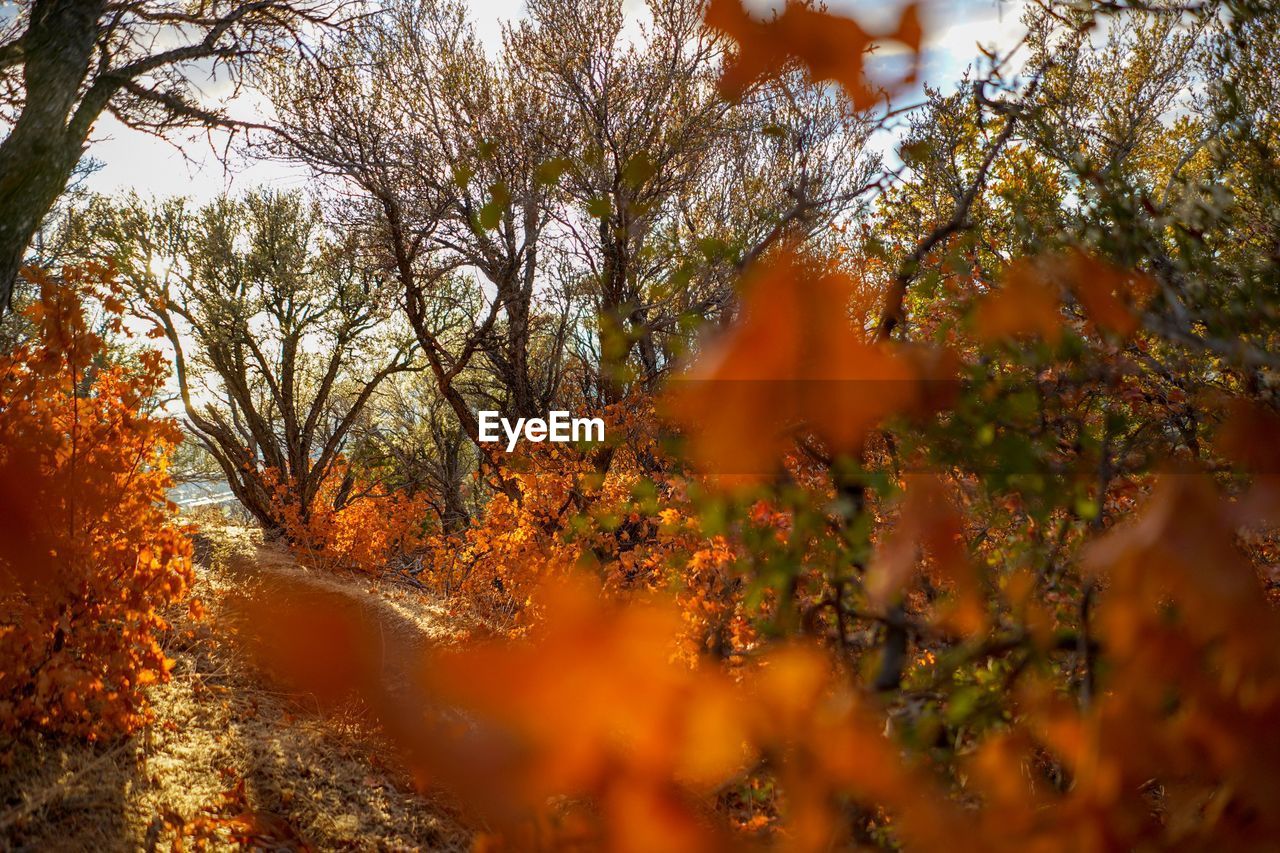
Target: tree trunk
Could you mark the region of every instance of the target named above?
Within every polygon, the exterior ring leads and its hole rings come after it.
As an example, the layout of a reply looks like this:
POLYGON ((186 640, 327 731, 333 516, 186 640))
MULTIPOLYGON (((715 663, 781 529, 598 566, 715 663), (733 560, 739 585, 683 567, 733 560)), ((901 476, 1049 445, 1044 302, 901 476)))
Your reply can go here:
POLYGON ((48 0, 33 4, 29 27, 22 38, 24 86, 28 96, 18 120, 0 147, 0 313, 11 308, 12 291, 30 241, 65 186, 81 156, 88 128, 72 127, 68 120, 87 72, 104 3, 75 0, 48 0))

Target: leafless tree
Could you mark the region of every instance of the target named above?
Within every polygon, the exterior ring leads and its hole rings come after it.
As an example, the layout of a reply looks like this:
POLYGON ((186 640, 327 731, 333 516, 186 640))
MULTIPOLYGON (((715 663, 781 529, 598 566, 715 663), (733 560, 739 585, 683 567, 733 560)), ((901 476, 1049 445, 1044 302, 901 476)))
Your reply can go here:
POLYGON ((340 187, 343 200, 333 211, 402 284, 404 303, 439 388, 468 436, 478 437, 474 411, 480 398, 518 415, 542 414, 557 397, 571 361, 586 403, 604 406, 622 399, 634 381, 650 384, 670 365, 691 317, 712 315, 731 302, 736 268, 784 236, 819 236, 866 195, 875 161, 864 153, 869 124, 797 74, 754 91, 743 105, 724 102, 714 86, 724 48, 703 28, 698 0, 655 0, 636 43, 618 0, 531 2, 528 19, 507 31, 498 57, 486 55, 457 0, 400 0, 318 45, 305 68, 283 64, 270 68, 265 86, 274 101, 282 137, 275 154, 305 164, 340 187))
POLYGON ((94 245, 107 250, 134 294, 137 313, 155 320, 172 348, 179 393, 191 433, 217 461, 237 498, 266 528, 279 529, 281 518, 271 488, 281 484, 304 519, 378 388, 391 376, 414 369, 417 343, 401 325, 392 287, 379 273, 364 269, 349 242, 325 231, 316 206, 300 195, 261 191, 239 200, 223 197, 193 212, 179 199, 148 207, 137 201, 120 206, 99 206, 94 245))

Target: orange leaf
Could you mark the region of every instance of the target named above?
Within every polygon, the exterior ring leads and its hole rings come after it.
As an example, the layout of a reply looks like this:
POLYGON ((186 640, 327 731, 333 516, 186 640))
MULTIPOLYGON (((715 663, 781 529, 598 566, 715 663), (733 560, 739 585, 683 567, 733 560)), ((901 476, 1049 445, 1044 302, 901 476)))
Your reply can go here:
POLYGON ((975 318, 975 333, 980 340, 991 341, 1008 337, 1038 336, 1055 345, 1061 338, 1060 298, 1064 289, 1074 294, 1091 322, 1098 330, 1128 337, 1138 330, 1140 324, 1135 312, 1149 301, 1155 290, 1155 282, 1143 273, 1124 270, 1076 249, 1015 261, 1006 268, 1001 289, 980 302, 975 318))
POLYGON ((906 4, 896 30, 880 34, 869 33, 855 20, 816 9, 806 3, 789 0, 781 14, 767 22, 754 19, 738 0, 710 0, 705 19, 709 28, 724 33, 739 44, 739 52, 726 66, 720 81, 721 92, 729 99, 737 100, 753 85, 763 79, 781 73, 792 60, 798 60, 808 68, 811 79, 817 82, 831 81, 840 84, 857 109, 868 109, 876 103, 878 91, 868 83, 864 70, 864 58, 874 43, 886 40, 897 41, 912 50, 912 66, 901 79, 886 82, 891 88, 914 82, 917 73, 923 36, 916 3, 906 4))
POLYGON ((934 381, 953 378, 955 365, 948 359, 888 343, 873 342, 850 320, 857 290, 850 276, 786 247, 753 268, 744 277, 741 316, 728 332, 708 345, 694 365, 670 385, 664 401, 665 412, 687 427, 693 457, 710 473, 756 476, 771 474, 799 428, 812 429, 837 452, 857 451, 868 432, 891 415, 926 410, 939 402, 934 381))
POLYGON ((1145 274, 1124 270, 1077 250, 1072 250, 1063 258, 1064 271, 1073 290, 1092 322, 1101 330, 1112 332, 1127 338, 1139 329, 1139 322, 1135 314, 1154 294, 1155 282, 1145 274))
POLYGON ((940 621, 961 633, 972 634, 985 630, 987 618, 979 572, 967 553, 961 517, 943 483, 933 476, 910 476, 900 517, 882 545, 868 570, 867 589, 873 603, 883 610, 898 596, 913 574, 922 550, 930 555, 939 577, 955 586, 956 596, 954 602, 940 614, 940 621))
POLYGON ((980 340, 988 342, 1017 337, 1038 337, 1055 346, 1061 338, 1061 327, 1060 298, 1054 288, 1046 284, 1037 271, 1034 260, 1018 259, 1006 269, 1000 289, 982 299, 975 314, 975 333, 980 340))

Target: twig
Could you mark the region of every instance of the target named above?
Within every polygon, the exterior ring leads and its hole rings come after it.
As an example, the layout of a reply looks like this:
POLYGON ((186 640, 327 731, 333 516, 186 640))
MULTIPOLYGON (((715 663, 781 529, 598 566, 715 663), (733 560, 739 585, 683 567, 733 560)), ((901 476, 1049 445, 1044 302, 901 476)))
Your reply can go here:
POLYGON ((969 227, 968 217, 971 208, 979 192, 985 184, 987 174, 998 155, 1011 137, 1017 123, 1018 113, 1010 112, 1003 128, 988 150, 972 182, 957 204, 951 218, 928 234, 901 265, 888 294, 876 331, 875 339, 881 342, 889 339, 894 329, 903 318, 906 293, 911 284, 919 275, 921 264, 931 251, 950 236, 969 227))

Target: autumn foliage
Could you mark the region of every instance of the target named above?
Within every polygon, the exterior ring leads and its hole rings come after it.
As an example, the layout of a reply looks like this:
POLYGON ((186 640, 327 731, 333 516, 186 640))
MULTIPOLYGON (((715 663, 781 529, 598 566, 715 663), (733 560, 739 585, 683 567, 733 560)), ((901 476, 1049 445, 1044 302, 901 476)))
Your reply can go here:
POLYGON ((859 449, 870 431, 891 416, 928 413, 944 402, 956 377, 953 357, 944 350, 897 344, 863 330, 874 314, 874 298, 854 275, 785 247, 744 278, 742 312, 734 328, 709 346, 697 363, 671 381, 664 403, 668 414, 691 429, 689 452, 706 473, 733 475, 772 474, 799 429, 809 430, 834 451, 847 452, 859 449))
MULTIPOLYGON (((519 640, 497 640, 423 657, 419 689, 434 702, 467 709, 480 723, 462 742, 486 764, 428 745, 452 731, 447 721, 412 711, 380 685, 359 654, 339 671, 306 665, 325 636, 347 649, 374 648, 373 628, 336 602, 283 603, 292 620, 259 638, 274 664, 304 686, 331 694, 358 689, 404 743, 416 770, 461 792, 515 847, 585 843, 613 849, 721 849, 743 841, 723 816, 738 811, 738 833, 762 827, 780 848, 820 850, 855 833, 895 839, 913 849, 1077 850, 1201 844, 1218 837, 1261 850, 1280 828, 1270 807, 1277 759, 1263 743, 1280 714, 1279 621, 1233 539, 1234 525, 1263 521, 1274 508, 1270 490, 1224 499, 1204 475, 1171 475, 1158 482, 1135 520, 1117 525, 1081 550, 1086 596, 1101 601, 1089 622, 1035 597, 1036 580, 1021 570, 992 576, 986 551, 969 543, 963 480, 915 473, 897 483, 902 499, 877 510, 890 523, 856 573, 841 572, 827 533, 803 527, 808 509, 836 496, 778 442, 753 451, 733 425, 769 411, 813 428, 832 447, 847 448, 793 389, 763 408, 749 395, 715 403, 725 418, 687 421, 741 452, 773 453, 800 492, 749 498, 738 523, 722 536, 703 528, 716 488, 700 493, 696 469, 655 482, 636 469, 655 454, 651 417, 614 418, 612 434, 625 436, 606 479, 593 478, 589 454, 531 453, 517 460, 522 500, 493 499, 484 518, 448 548, 436 543, 437 565, 427 574, 458 600, 506 601, 524 626, 519 640), (911 625, 919 655, 897 674, 909 690, 949 688, 955 752, 938 750, 939 727, 856 685, 860 676, 825 653, 847 645, 845 619, 911 625), (750 595, 749 568, 788 552, 804 566, 782 600, 750 595), (806 640, 777 647, 757 631, 791 609, 804 614, 806 640), (1083 705, 1051 677, 1064 654, 1086 669, 1083 705), (996 703, 996 718, 960 726, 974 703, 996 703), (296 634, 313 616, 327 627, 300 641, 296 634), (760 790, 773 791, 766 807, 742 805, 760 790), (546 808, 560 796, 595 806, 546 808), (582 568, 599 579, 583 586, 582 568), (842 612, 860 600, 863 614, 842 612)), ((823 294, 833 279, 782 254, 760 271, 739 324, 707 351, 693 371, 737 371, 724 378, 805 381, 804 348, 860 347, 857 366, 880 357, 839 313, 812 311, 806 297, 823 294)), ((903 369, 900 395, 871 399, 854 418, 860 442, 883 417, 912 412, 922 375, 903 369)), ((1106 332, 1130 331, 1121 285, 1134 278, 1082 257, 1067 269, 1108 270, 1091 281, 1108 288, 1106 332)), ((1011 287, 1051 286, 1013 277, 1011 287)))
POLYGON ((356 571, 374 575, 380 575, 395 563, 409 560, 421 553, 432 525, 425 496, 358 481, 345 463, 337 462, 329 471, 309 506, 304 509, 275 469, 268 469, 261 475, 272 494, 271 510, 292 551, 309 565, 326 570, 356 571))
MULTIPOLYGON (((658 591, 673 592, 681 608, 680 630, 673 636, 675 652, 689 662, 707 654, 722 659, 743 655, 756 636, 745 607, 743 578, 731 567, 743 555, 743 545, 703 520, 694 496, 704 489, 700 477, 675 471, 663 447, 661 423, 650 399, 634 398, 605 412, 613 452, 607 473, 596 470, 596 452, 555 445, 517 451, 506 462, 505 477, 519 488, 518 497, 493 494, 480 518, 463 531, 435 533, 424 542, 425 567, 419 578, 459 613, 477 617, 498 631, 520 636, 542 617, 535 598, 544 584, 586 574, 602 585, 607 596, 624 598, 658 591)), ((763 502, 754 510, 753 528, 770 537, 785 519, 763 502)))
MULTIPOLYGON (((473 807, 505 827, 504 841, 518 847, 583 843, 614 849, 722 849, 736 842, 713 809, 715 791, 778 784, 783 820, 774 839, 782 849, 826 849, 843 834, 841 812, 857 802, 911 849, 1062 850, 1181 846, 1230 836, 1240 848, 1264 849, 1278 828, 1272 810, 1275 760, 1266 734, 1280 712, 1280 684, 1274 671, 1277 622, 1245 561, 1205 562, 1232 551, 1226 535, 1232 508, 1197 477, 1174 478, 1161 485, 1141 521, 1120 527, 1088 550, 1088 565, 1109 586, 1095 639, 1110 648, 1108 687, 1083 711, 1031 667, 1013 694, 1007 721, 971 743, 951 766, 934 762, 930 743, 900 742, 886 733, 885 709, 811 644, 774 648, 729 671, 705 662, 691 667, 673 654, 683 615, 672 601, 601 605, 599 587, 561 581, 543 587, 532 604, 542 616, 530 636, 429 655, 422 663, 423 694, 469 710, 483 723, 477 734, 455 734, 485 765, 427 744, 451 728, 429 715, 406 729, 413 714, 380 688, 365 686, 365 695, 403 741, 420 773, 470 794, 473 807), (544 808, 550 797, 566 795, 595 802, 597 809, 544 808), (1209 619, 1188 618, 1195 599, 1209 607, 1209 619), (1175 517, 1198 519, 1175 532, 1166 527, 1175 517), (1180 816, 1162 820, 1156 801, 1180 816)), ((307 601, 288 623, 269 629, 264 642, 275 662, 304 686, 331 694, 368 684, 370 661, 357 654, 344 669, 309 667, 320 633, 300 639, 295 632, 314 618, 338 657, 377 647, 376 630, 339 602, 307 601)), ((1001 630, 974 621, 947 632, 966 639, 960 650, 971 656, 998 644, 1025 643, 1032 660, 1047 663, 1060 638, 1014 582, 997 601, 1001 630)), ((924 663, 918 677, 943 679, 947 669, 924 663)), ((938 523, 935 509, 923 512, 926 526, 938 523)))
POLYGON ((865 57, 876 42, 895 41, 911 50, 911 68, 901 79, 883 81, 888 89, 914 82, 922 48, 923 35, 917 3, 904 5, 897 29, 884 33, 870 33, 852 18, 833 14, 798 0, 789 0, 771 20, 756 19, 740 0, 711 0, 705 18, 708 26, 725 34, 736 42, 738 51, 726 68, 719 82, 721 90, 728 98, 737 99, 751 86, 799 61, 814 81, 838 83, 858 110, 872 107, 882 95, 864 71, 865 57))
POLYGON ((29 272, 41 287, 41 299, 28 313, 35 330, 31 339, 0 359, 0 630, 0 727, 10 732, 27 726, 96 738, 133 730, 148 717, 143 687, 168 677, 169 664, 159 644, 167 623, 162 612, 185 594, 191 582, 190 545, 166 501, 168 455, 181 438, 175 423, 152 413, 152 403, 167 371, 160 353, 147 349, 137 354, 136 363, 107 361, 102 336, 90 328, 85 301, 100 298, 108 327, 120 334, 120 304, 111 293, 109 271, 92 266, 65 269, 60 277, 37 269, 29 272))
MULTIPOLYGON (((334 698, 354 691, 371 706, 422 781, 448 786, 491 832, 486 843, 511 849, 712 850, 751 847, 816 851, 846 845, 932 850, 1270 849, 1280 835, 1274 726, 1280 722, 1280 620, 1261 583, 1274 556, 1274 460, 1258 456, 1276 418, 1235 398, 1225 406, 1215 451, 1149 445, 1168 465, 1149 464, 1133 439, 1116 450, 1111 434, 1185 404, 1182 393, 1156 393, 1130 367, 1160 345, 1145 335, 1144 312, 1157 293, 1155 277, 1089 248, 1054 250, 967 275, 973 296, 948 304, 964 321, 922 305, 915 317, 930 344, 900 344, 890 334, 907 312, 909 272, 886 288, 865 287, 871 259, 826 261, 782 245, 746 269, 736 321, 707 341, 658 402, 639 395, 610 413, 608 464, 597 450, 527 450, 503 461, 514 494, 497 494, 469 529, 435 539, 426 578, 458 605, 504 615, 499 636, 446 649, 414 650, 417 680, 407 696, 377 677, 379 629, 339 600, 273 601, 289 619, 272 627, 252 603, 259 658, 299 686, 334 698), (325 638, 344 666, 318 671, 309 661, 325 638), (1016 462, 983 470, 982 447, 1001 446, 1016 462), (671 419, 684 444, 671 449, 655 411, 671 419), (1101 390, 1118 402, 1103 416, 1086 405, 1101 390), (981 417, 991 432, 966 430, 981 417)), ((766 25, 717 2, 708 14, 761 68, 740 72, 748 82, 798 57, 821 79, 820 39, 764 45, 764 35, 822 24, 798 5, 766 25)))
MULTIPOLYGON (((1280 634, 1275 365, 1266 347, 1213 330, 1206 310, 1186 329, 1168 324, 1192 311, 1172 293, 1203 258, 1198 229, 1147 256, 1120 242, 1122 227, 1059 228, 1027 250, 991 249, 973 212, 1014 121, 1038 121, 1013 100, 991 101, 980 84, 974 97, 997 125, 972 185, 896 252, 868 236, 856 250, 776 235, 732 269, 736 300, 724 321, 681 354, 666 352, 665 383, 633 382, 584 368, 573 401, 606 420, 606 442, 474 448, 474 486, 454 493, 471 517, 455 528, 433 517, 428 495, 385 487, 355 461, 336 463, 316 494, 294 494, 285 475, 267 470, 275 520, 296 555, 311 566, 375 574, 412 565, 412 587, 462 617, 450 641, 429 640, 331 584, 300 590, 277 576, 229 601, 229 632, 267 672, 322 706, 367 709, 420 787, 445 787, 478 833, 477 849, 653 851, 890 849, 980 851, 1273 850, 1280 838, 1280 634)), ((38 341, 7 358, 0 391, 6 571, 19 617, 3 630, 5 718, 96 735, 140 720, 136 687, 164 674, 157 609, 181 594, 190 578, 185 543, 163 506, 163 457, 177 436, 142 408, 159 381, 159 360, 144 354, 140 373, 97 363, 102 343, 86 330, 76 291, 101 272, 70 273, 74 288, 45 277, 38 341)), ((799 1, 758 19, 736 0, 711 0, 704 23, 733 44, 719 83, 730 100, 795 67, 840 86, 856 110, 914 79, 924 39, 914 4, 883 35, 799 1), (870 81, 864 66, 869 49, 886 40, 908 48, 912 67, 901 80, 870 81)), ((188 830, 252 841, 258 832, 242 781, 188 830)), ((1089 171, 1080 193, 1107 178, 1089 171)))

